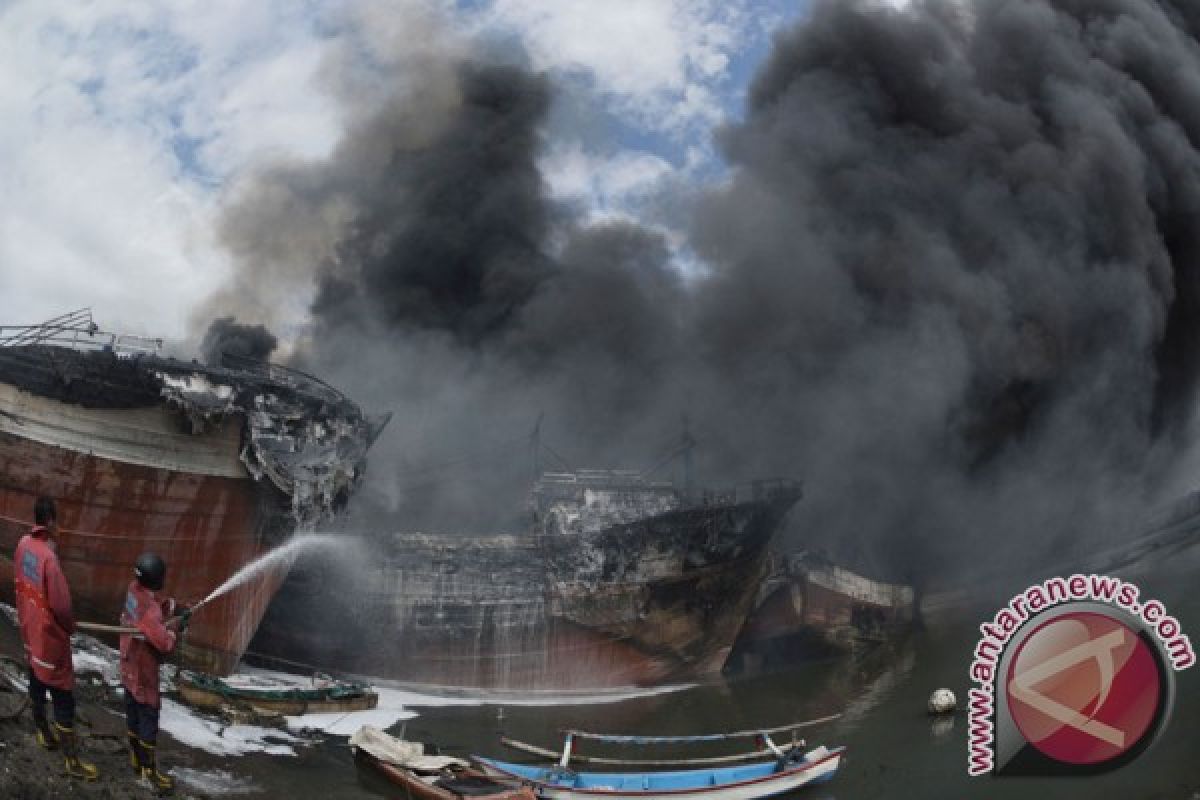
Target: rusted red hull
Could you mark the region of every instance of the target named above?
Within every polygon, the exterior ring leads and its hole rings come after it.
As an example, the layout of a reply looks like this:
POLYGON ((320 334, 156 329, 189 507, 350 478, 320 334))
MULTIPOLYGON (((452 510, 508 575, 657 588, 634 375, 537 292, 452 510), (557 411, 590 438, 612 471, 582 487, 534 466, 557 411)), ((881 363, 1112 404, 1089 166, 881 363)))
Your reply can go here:
POLYGON ((818 651, 844 651, 852 648, 861 639, 873 640, 910 623, 913 613, 913 596, 909 587, 871 581, 841 568, 827 567, 808 572, 801 570, 774 581, 774 587, 762 595, 739 634, 736 650, 745 652, 792 640, 818 651))
MULTIPOLYGON (((160 554, 169 565, 165 591, 181 600, 199 600, 246 563, 257 557, 287 532, 285 499, 246 475, 242 478, 197 474, 128 463, 70 450, 0 432, 0 600, 13 602, 12 554, 20 537, 30 529, 35 498, 43 494, 57 499, 59 515, 59 556, 70 585, 77 619, 116 623, 137 556, 148 549, 160 554)), ((234 668, 285 575, 278 573, 237 589, 205 606, 193 618, 182 653, 186 665, 222 675, 234 668)), ((214 446, 237 442, 236 434, 228 434, 214 446)))

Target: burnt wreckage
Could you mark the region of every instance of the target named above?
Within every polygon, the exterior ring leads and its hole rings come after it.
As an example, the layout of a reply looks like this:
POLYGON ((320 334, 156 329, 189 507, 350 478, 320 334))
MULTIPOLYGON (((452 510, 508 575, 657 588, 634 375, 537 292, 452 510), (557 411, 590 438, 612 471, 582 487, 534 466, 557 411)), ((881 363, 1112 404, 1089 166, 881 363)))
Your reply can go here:
MULTIPOLYGON (((81 614, 99 619, 113 618, 120 609, 133 560, 144 550, 155 550, 170 563, 169 589, 178 597, 200 598, 235 571, 287 537, 296 527, 313 525, 342 508, 362 478, 368 449, 389 418, 370 419, 343 394, 312 376, 271 364, 226 356, 218 367, 159 356, 160 341, 101 333, 85 309, 39 325, 0 327, 0 599, 12 602, 12 551, 30 525, 34 499, 43 493, 59 500, 59 555, 81 614)), ((285 574, 279 570, 214 600, 192 623, 183 652, 185 664, 214 672, 227 672, 236 664, 285 574)))
POLYGON ((355 569, 353 591, 345 591, 329 563, 298 565, 264 620, 251 648, 255 654, 424 686, 559 691, 607 689, 687 680, 720 670, 747 615, 764 572, 768 546, 782 520, 801 495, 800 485, 786 480, 761 481, 727 492, 692 496, 666 483, 653 483, 632 472, 592 470, 544 475, 531 493, 532 523, 526 534, 489 536, 400 534, 373 537, 374 557, 355 569))
POLYGON ((808 658, 850 653, 882 643, 909 631, 918 612, 916 595, 913 586, 881 581, 866 577, 805 550, 771 555, 767 575, 758 588, 755 602, 735 644, 732 660, 736 666, 784 664, 808 658))

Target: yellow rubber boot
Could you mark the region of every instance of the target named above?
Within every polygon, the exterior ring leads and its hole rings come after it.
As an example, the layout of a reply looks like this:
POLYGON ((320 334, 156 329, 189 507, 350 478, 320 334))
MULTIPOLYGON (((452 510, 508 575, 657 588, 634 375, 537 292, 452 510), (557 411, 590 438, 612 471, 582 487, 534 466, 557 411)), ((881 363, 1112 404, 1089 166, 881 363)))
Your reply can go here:
POLYGON ((34 716, 35 730, 35 738, 39 746, 48 751, 54 751, 59 749, 59 742, 48 722, 45 718, 39 718, 34 716))
POLYGON ((131 768, 136 775, 140 776, 142 756, 141 757, 140 741, 136 735, 132 733, 127 733, 128 743, 129 760, 131 768))
POLYGON ((141 777, 154 789, 160 792, 168 792, 174 788, 173 778, 158 771, 156 759, 156 745, 139 739, 139 742, 143 756, 141 771, 141 777))
POLYGON ((53 727, 63 748, 65 769, 68 776, 88 781, 95 781, 100 773, 95 765, 81 759, 79 755, 78 739, 73 727, 64 726, 56 722, 53 727))

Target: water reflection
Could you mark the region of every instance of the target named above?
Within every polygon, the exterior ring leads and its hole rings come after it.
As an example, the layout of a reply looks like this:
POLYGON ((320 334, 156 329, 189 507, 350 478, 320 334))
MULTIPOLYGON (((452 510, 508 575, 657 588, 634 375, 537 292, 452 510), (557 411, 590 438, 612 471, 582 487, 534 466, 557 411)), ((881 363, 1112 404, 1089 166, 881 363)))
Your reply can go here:
POLYGON ((898 685, 909 679, 916 663, 916 650, 911 640, 905 640, 898 646, 882 646, 868 655, 849 659, 848 670, 837 674, 849 673, 853 676, 848 680, 831 685, 827 691, 831 700, 842 699, 843 715, 834 728, 837 733, 846 734, 853 732, 875 709, 887 701, 898 685))
MULTIPOLYGON (((539 707, 495 706, 418 709, 421 716, 391 730, 393 734, 438 745, 443 753, 458 755, 477 753, 528 762, 535 759, 508 751, 498 743, 501 734, 556 750, 561 745, 560 729, 572 727, 612 733, 689 734, 771 727, 839 712, 844 715, 835 723, 812 728, 803 732, 810 745, 837 745, 864 723, 910 676, 917 661, 917 650, 910 641, 875 647, 859 655, 800 665, 788 670, 748 674, 695 686, 675 693, 646 696, 603 705, 539 707)), ((656 748, 655 755, 696 757, 731 752, 730 743, 656 748)), ((644 758, 648 755, 633 748, 586 743, 589 754, 644 758)), ((388 795, 392 789, 373 776, 360 776, 359 787, 373 794, 388 795)), ((805 791, 805 796, 818 800, 835 797, 836 783, 805 791)))
POLYGON ((956 714, 945 714, 930 718, 930 729, 931 735, 935 738, 939 738, 947 736, 953 733, 956 719, 956 714))
MULTIPOLYGON (((796 793, 796 800, 875 798, 1081 798, 1190 798, 1200 790, 1200 759, 1196 759, 1196 731, 1200 729, 1200 667, 1177 674, 1178 699, 1164 738, 1134 763, 1108 775, 1076 780, 968 778, 966 771, 966 720, 964 712, 932 719, 926 711, 930 691, 947 686, 965 703, 970 656, 979 635, 978 623, 1004 601, 986 598, 984 610, 961 613, 957 620, 940 620, 926 631, 853 657, 795 664, 787 670, 744 675, 667 694, 633 698, 601 705, 532 707, 507 704, 417 709, 404 732, 409 739, 437 743, 452 756, 473 753, 530 761, 498 744, 502 734, 554 749, 561 745, 560 729, 570 727, 615 733, 688 734, 772 726, 843 711, 840 721, 804 731, 810 744, 847 745, 848 756, 833 782, 796 793)), ((322 769, 306 770, 312 759, 290 762, 280 780, 263 781, 273 787, 290 786, 294 797, 360 797, 397 796, 394 788, 362 770, 356 777, 346 748, 330 746, 322 769), (292 777, 300 766, 306 784, 292 777)), ((1200 637, 1200 596, 1191 588, 1200 566, 1196 558, 1184 563, 1176 554, 1168 567, 1160 564, 1138 576, 1146 595, 1161 599, 1195 640, 1200 637)))

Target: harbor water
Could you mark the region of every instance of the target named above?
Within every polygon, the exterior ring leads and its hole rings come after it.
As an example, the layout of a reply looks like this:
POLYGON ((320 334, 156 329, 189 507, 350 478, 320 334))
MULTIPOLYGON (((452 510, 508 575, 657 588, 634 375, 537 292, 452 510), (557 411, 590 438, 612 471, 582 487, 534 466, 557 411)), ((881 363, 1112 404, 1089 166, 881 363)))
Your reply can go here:
MULTIPOLYGON (((1042 798, 1200 799, 1200 668, 1175 673, 1176 697, 1165 732, 1150 750, 1117 771, 1084 778, 970 778, 967 773, 967 716, 961 705, 970 686, 968 670, 981 622, 989 620, 1010 596, 1044 575, 981 586, 932 612, 924 629, 853 656, 779 665, 692 686, 585 703, 526 696, 487 699, 412 695, 404 707, 415 715, 390 727, 393 735, 437 745, 444 754, 463 756, 475 753, 517 761, 533 760, 500 744, 502 734, 555 750, 561 745, 561 728, 648 735, 690 734, 772 727, 840 712, 840 719, 804 731, 810 745, 847 746, 847 758, 831 783, 801 790, 793 796, 815 800, 870 798, 1042 798), (958 714, 934 718, 926 713, 926 701, 934 688, 951 688, 961 700, 958 714)), ((313 738, 280 733, 288 738, 287 755, 257 752, 214 754, 167 738, 162 758, 188 786, 189 797, 375 798, 404 796, 402 791, 356 763, 344 737, 327 735, 313 738)), ((1144 597, 1158 597, 1194 639, 1200 629, 1200 607, 1195 578, 1200 572, 1200 544, 1161 556, 1121 576, 1140 585, 1144 597)), ((15 653, 16 629, 0 623, 0 645, 15 653)), ((645 759, 648 753, 607 749, 602 753, 645 759)), ((602 746, 585 741, 582 752, 596 754, 602 746)), ((715 749, 688 755, 714 755, 715 749)))
MULTIPOLYGON (((1011 589, 990 589, 930 619, 926 629, 862 655, 808 663, 610 703, 535 705, 514 703, 413 707, 418 716, 392 727, 392 734, 439 745, 446 755, 478 753, 514 760, 529 760, 499 744, 501 734, 551 748, 559 746, 561 728, 640 734, 674 734, 737 730, 776 725, 842 712, 840 720, 807 730, 810 744, 846 745, 849 755, 832 783, 799 791, 795 797, 816 800, 867 798, 1147 798, 1200 798, 1200 668, 1176 673, 1176 701, 1164 735, 1136 761, 1114 772, 1085 778, 972 778, 967 775, 967 718, 965 712, 933 719, 925 711, 931 690, 948 686, 962 699, 969 687, 968 668, 980 624, 1026 583, 1014 582, 1011 589)), ((355 768, 349 747, 329 742, 287 760, 252 754, 254 784, 268 794, 283 792, 292 797, 398 797, 403 793, 365 769, 355 768)), ((1146 596, 1157 596, 1195 637, 1200 629, 1200 604, 1195 593, 1195 576, 1200 570, 1200 546, 1127 576, 1141 585, 1146 596)))

